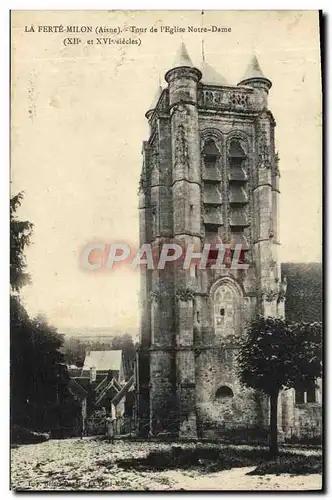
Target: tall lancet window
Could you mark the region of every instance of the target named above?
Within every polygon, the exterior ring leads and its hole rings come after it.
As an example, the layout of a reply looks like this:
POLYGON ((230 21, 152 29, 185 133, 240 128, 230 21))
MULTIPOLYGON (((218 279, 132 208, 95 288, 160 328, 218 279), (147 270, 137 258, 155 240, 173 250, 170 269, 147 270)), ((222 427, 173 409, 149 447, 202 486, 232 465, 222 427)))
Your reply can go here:
POLYGON ((229 155, 231 159, 232 166, 241 166, 243 161, 246 157, 246 153, 242 147, 240 140, 236 138, 232 138, 230 142, 229 151, 229 155))
POLYGON ((204 162, 204 166, 207 168, 216 167, 220 154, 218 149, 217 148, 213 139, 207 139, 204 144, 203 153, 204 162))
POLYGON ((204 218, 205 240, 211 244, 215 244, 218 238, 219 233, 223 224, 222 208, 223 198, 222 200, 220 157, 220 153, 213 138, 206 138, 204 144, 202 152, 202 168, 203 188, 204 218))
POLYGON ((228 147, 228 178, 229 182, 228 186, 229 206, 229 223, 231 234, 232 245, 241 244, 240 262, 245 261, 245 253, 248 249, 248 228, 250 224, 248 214, 249 216, 248 205, 249 201, 248 190, 248 177, 246 163, 247 159, 247 155, 244 148, 246 147, 244 141, 237 137, 234 137, 229 140, 228 147))
POLYGON ((239 294, 235 288, 227 284, 221 284, 214 293, 213 301, 214 309, 214 324, 216 337, 221 339, 229 335, 236 335, 240 333, 239 329, 240 327, 240 298, 239 294))

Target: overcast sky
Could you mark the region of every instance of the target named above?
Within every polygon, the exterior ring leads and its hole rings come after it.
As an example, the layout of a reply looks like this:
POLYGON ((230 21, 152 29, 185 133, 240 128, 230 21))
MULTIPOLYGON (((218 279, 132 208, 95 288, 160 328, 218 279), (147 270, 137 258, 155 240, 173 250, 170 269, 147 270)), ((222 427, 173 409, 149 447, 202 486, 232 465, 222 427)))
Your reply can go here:
MULTIPOLYGON (((201 12, 114 13, 108 12, 30 12, 13 14, 12 96, 12 191, 25 190, 26 195, 20 216, 34 222, 33 243, 27 252, 28 268, 33 282, 22 291, 27 310, 33 315, 43 312, 57 328, 93 327, 135 330, 138 326, 138 306, 139 274, 124 267, 114 272, 98 273, 82 271, 79 261, 81 249, 90 241, 138 243, 138 208, 137 191, 141 165, 141 143, 148 138, 148 127, 144 115, 154 96, 160 75, 164 86, 163 75, 171 66, 179 44, 184 41, 195 65, 201 62, 201 34, 171 34, 149 33, 150 26, 201 26, 201 12), (148 28, 148 32, 140 36, 141 45, 63 45, 64 34, 24 32, 24 25, 47 25, 135 26, 148 28)), ((208 33, 204 36, 206 60, 233 85, 240 80, 253 51, 257 54, 263 71, 273 83, 268 102, 277 122, 276 145, 280 157, 281 187, 280 225, 281 229, 281 262, 312 262, 321 260, 321 101, 318 15, 313 12, 235 12, 205 12, 204 25, 231 27, 231 33, 208 33)), ((96 35, 79 35, 84 41, 96 35)))

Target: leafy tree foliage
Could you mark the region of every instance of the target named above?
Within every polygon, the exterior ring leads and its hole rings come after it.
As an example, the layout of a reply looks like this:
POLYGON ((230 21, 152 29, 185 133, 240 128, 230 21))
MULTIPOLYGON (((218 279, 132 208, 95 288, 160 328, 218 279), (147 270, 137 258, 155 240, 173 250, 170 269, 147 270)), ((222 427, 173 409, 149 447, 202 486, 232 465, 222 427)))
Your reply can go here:
POLYGON ((10 200, 10 238, 11 242, 10 271, 11 292, 10 303, 11 341, 10 346, 11 396, 11 413, 12 423, 36 429, 47 430, 51 427, 58 425, 57 415, 62 415, 64 407, 71 397, 67 389, 68 375, 66 368, 63 362, 63 356, 59 350, 62 344, 62 338, 44 317, 30 318, 20 300, 18 293, 23 285, 29 281, 29 276, 26 272, 26 266, 24 251, 31 238, 33 225, 27 221, 19 221, 16 212, 23 199, 23 193, 19 193, 10 200))
POLYGON ((318 321, 322 321, 322 267, 321 263, 285 263, 281 265, 282 275, 287 277, 287 288, 285 306, 285 316, 290 321, 297 321, 299 317, 304 321, 311 322, 318 321))
POLYGON ((13 423, 17 423, 21 425, 36 429, 46 430, 57 425, 55 417, 56 413, 60 413, 60 409, 70 397, 67 388, 68 380, 68 373, 63 361, 63 357, 59 349, 62 343, 62 337, 42 318, 31 319, 16 296, 11 296, 11 411, 13 423))
POLYGON ((280 318, 270 318, 257 317, 248 328, 247 334, 241 345, 238 359, 240 379, 244 385, 261 391, 270 398, 270 450, 273 455, 278 454, 277 429, 277 415, 278 395, 282 389, 294 388, 299 385, 311 381, 321 376, 322 368, 322 327, 320 322, 309 323, 305 322, 290 323, 280 318))
POLYGON ((25 272, 26 266, 24 251, 25 247, 30 243, 31 236, 33 228, 33 224, 28 221, 20 221, 17 217, 16 213, 21 204, 23 197, 23 192, 20 192, 11 198, 10 203, 10 282, 12 291, 18 292, 22 286, 29 282, 29 275, 25 272))

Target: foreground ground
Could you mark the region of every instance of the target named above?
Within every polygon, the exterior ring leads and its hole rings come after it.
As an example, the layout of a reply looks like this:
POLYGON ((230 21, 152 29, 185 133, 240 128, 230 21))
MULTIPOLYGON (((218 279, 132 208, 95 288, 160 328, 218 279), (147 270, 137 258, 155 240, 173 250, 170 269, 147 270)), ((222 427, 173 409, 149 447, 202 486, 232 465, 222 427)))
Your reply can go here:
MULTIPOLYGON (((256 467, 239 467, 216 472, 209 472, 207 468, 176 469, 155 471, 121 467, 120 462, 124 459, 142 459, 152 451, 168 453, 174 444, 168 443, 116 441, 113 445, 99 439, 86 438, 82 439, 53 440, 38 444, 20 446, 11 450, 11 486, 13 490, 153 490, 312 490, 317 490, 322 488, 322 479, 320 474, 299 475, 295 476, 284 474, 248 475, 256 467)), ((188 443, 180 447, 191 449, 197 445, 188 443)), ((302 452, 311 454, 318 452, 302 452)))

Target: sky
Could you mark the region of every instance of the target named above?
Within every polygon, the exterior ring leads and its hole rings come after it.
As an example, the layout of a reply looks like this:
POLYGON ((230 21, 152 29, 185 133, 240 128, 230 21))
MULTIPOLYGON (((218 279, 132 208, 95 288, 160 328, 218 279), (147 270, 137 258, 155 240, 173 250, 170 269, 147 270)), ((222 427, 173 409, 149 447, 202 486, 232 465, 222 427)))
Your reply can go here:
MULTIPOLYGON (((19 216, 34 223, 33 240, 25 255, 32 283, 22 290, 22 298, 30 315, 44 314, 61 332, 67 329, 113 329, 117 331, 137 331, 139 322, 138 298, 139 272, 123 267, 111 272, 90 272, 80 267, 81 250, 90 242, 127 242, 137 247, 139 230, 137 193, 141 166, 142 141, 148 139, 148 126, 144 115, 153 99, 159 81, 166 86, 163 76, 171 66, 180 43, 185 42, 194 64, 201 65, 201 33, 160 33, 160 25, 175 27, 202 26, 202 17, 199 11, 176 12, 44 11, 13 12, 12 19, 12 75, 11 186, 12 194, 24 189, 25 197, 19 216), (81 38, 85 43, 64 45, 65 34, 45 32, 43 26, 139 27, 148 31, 137 35, 126 31, 125 37, 140 41, 140 45, 89 45, 87 39, 96 40, 96 33, 72 35, 81 38), (150 27, 159 29, 157 33, 150 33, 150 27)), ((276 120, 276 145, 280 158, 280 204, 281 262, 316 262, 321 260, 321 133, 321 95, 318 14, 312 11, 207 11, 204 15, 204 26, 231 27, 231 33, 204 33, 205 59, 232 84, 239 82, 253 53, 257 55, 263 71, 273 83, 269 98, 269 106, 276 120)))

